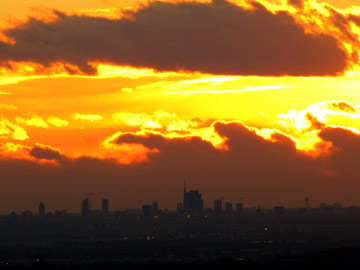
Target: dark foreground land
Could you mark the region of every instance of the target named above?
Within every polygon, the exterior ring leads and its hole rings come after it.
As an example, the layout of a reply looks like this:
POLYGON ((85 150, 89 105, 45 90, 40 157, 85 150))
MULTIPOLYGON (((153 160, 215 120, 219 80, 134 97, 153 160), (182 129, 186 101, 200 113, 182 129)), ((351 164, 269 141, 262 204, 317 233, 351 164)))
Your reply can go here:
MULTIPOLYGON (((120 257, 104 258, 99 257, 57 258, 53 258, 29 259, 17 261, 3 262, 0 265, 0 269, 91 269, 358 269, 360 266, 359 256, 360 252, 360 247, 343 248, 331 249, 326 251, 277 255, 273 256, 263 256, 256 258, 245 258, 241 259, 233 257, 228 254, 220 254, 212 259, 212 257, 183 260, 162 260, 147 258, 143 259, 139 258, 131 260, 124 260, 120 257)), ((137 257, 142 253, 140 249, 137 253, 137 257)))
POLYGON ((210 214, 206 216, 189 218, 172 214, 156 216, 117 215, 81 217, 77 215, 64 214, 56 217, 22 216, 13 215, 0 218, 0 269, 209 269, 343 269, 360 267, 360 212, 351 212, 343 210, 337 213, 316 211, 309 214, 288 213, 276 214, 268 212, 259 214, 254 212, 217 216, 210 214))

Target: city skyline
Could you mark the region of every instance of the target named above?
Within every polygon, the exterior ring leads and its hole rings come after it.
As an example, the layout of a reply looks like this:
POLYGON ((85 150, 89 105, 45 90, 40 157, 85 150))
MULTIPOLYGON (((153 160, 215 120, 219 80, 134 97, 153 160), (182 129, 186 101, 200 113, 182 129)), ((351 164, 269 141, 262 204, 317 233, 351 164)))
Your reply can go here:
POLYGON ((360 238, 360 108, 360 0, 2 0, 0 15, 0 269, 223 269, 315 269, 330 268, 347 269, 359 264, 360 238))
MULTIPOLYGON (((214 213, 221 212, 242 212, 243 209, 258 211, 261 209, 266 210, 275 210, 278 208, 289 210, 295 210, 307 212, 309 209, 324 208, 360 207, 360 205, 343 205, 338 202, 322 202, 318 205, 309 205, 309 197, 307 193, 304 198, 303 204, 296 207, 289 207, 280 203, 270 207, 265 207, 258 202, 248 205, 244 205, 242 197, 239 201, 234 201, 230 199, 225 199, 225 197, 221 197, 211 202, 208 202, 204 207, 204 202, 202 198, 202 194, 197 190, 187 190, 186 184, 184 180, 183 200, 177 203, 176 207, 172 207, 164 206, 159 208, 158 200, 154 200, 150 203, 143 202, 139 205, 131 207, 125 205, 123 208, 113 207, 110 208, 108 198, 102 198, 97 202, 94 203, 94 193, 89 193, 81 202, 79 210, 80 211, 70 212, 66 209, 53 209, 50 211, 46 211, 45 202, 41 200, 37 207, 37 214, 42 217, 45 217, 48 213, 59 212, 78 214, 85 217, 90 215, 91 213, 105 215, 105 216, 120 211, 138 211, 138 213, 148 213, 144 215, 157 215, 172 212, 182 213, 184 215, 188 214, 195 217, 199 217, 205 215, 206 211, 212 210, 214 213)), ((27 208, 22 213, 33 213, 32 209, 27 208)), ((11 211, 11 213, 16 213, 15 211, 11 211)))
POLYGON ((261 213, 263 211, 272 211, 276 214, 282 214, 286 211, 292 211, 296 210, 299 214, 304 214, 311 210, 318 209, 331 209, 354 209, 354 207, 360 209, 360 205, 356 205, 344 206, 337 202, 323 202, 316 206, 309 206, 309 198, 307 194, 304 200, 304 205, 293 208, 289 208, 285 205, 275 205, 272 207, 265 208, 259 204, 255 205, 255 204, 246 206, 241 202, 234 202, 231 200, 225 200, 225 198, 218 199, 212 202, 212 206, 208 207, 203 207, 203 200, 198 206, 198 196, 201 200, 201 195, 198 190, 189 190, 187 193, 185 190, 183 201, 178 203, 176 208, 159 208, 157 199, 150 204, 143 204, 135 208, 125 207, 121 209, 117 208, 110 209, 109 204, 109 199, 101 199, 100 207, 93 205, 90 197, 95 195, 91 193, 91 196, 85 198, 81 201, 81 205, 78 212, 69 212, 65 209, 56 209, 52 211, 46 211, 45 203, 42 200, 37 206, 38 211, 34 212, 28 209, 25 210, 21 213, 11 212, 10 215, 19 214, 24 216, 34 214, 40 217, 45 217, 49 215, 52 215, 57 212, 61 215, 68 214, 79 214, 84 217, 88 217, 94 215, 107 216, 122 212, 147 217, 159 218, 159 215, 174 213, 183 215, 187 218, 193 217, 197 218, 206 216, 211 212, 215 214, 220 214, 225 213, 229 214, 234 213, 243 213, 244 210, 261 213))

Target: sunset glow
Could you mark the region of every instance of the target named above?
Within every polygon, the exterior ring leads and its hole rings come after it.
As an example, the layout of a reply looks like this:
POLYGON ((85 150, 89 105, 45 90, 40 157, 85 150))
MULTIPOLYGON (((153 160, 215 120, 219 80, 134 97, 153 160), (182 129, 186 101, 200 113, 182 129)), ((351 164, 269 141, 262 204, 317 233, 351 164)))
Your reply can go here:
POLYGON ((193 187, 202 189, 209 201, 220 196, 237 197, 240 193, 252 203, 261 198, 264 205, 272 205, 279 200, 295 206, 307 191, 318 200, 335 199, 345 204, 360 203, 360 197, 348 190, 360 188, 360 171, 355 161, 360 153, 360 116, 359 67, 360 9, 356 1, 346 6, 339 0, 278 1, 274 0, 240 1, 215 0, 211 1, 88 1, 38 1, 8 0, 0 14, 0 169, 2 187, 0 193, 0 213, 9 210, 3 202, 10 201, 18 209, 35 202, 40 197, 46 197, 50 209, 57 206, 70 209, 76 208, 77 199, 90 191, 110 197, 119 208, 126 200, 131 205, 138 205, 141 199, 159 198, 162 204, 174 209, 176 198, 163 194, 181 188, 182 179, 187 178, 193 187), (15 188, 21 194, 34 191, 20 202, 12 199, 15 188), (282 186, 286 186, 287 192, 281 193, 282 186))

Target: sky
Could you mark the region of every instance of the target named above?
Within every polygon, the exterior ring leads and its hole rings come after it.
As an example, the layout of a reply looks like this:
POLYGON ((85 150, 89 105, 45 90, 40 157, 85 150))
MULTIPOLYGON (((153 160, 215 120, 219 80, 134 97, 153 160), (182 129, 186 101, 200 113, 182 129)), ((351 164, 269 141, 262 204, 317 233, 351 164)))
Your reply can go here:
POLYGON ((182 198, 184 178, 188 188, 201 190, 206 207, 212 207, 214 199, 243 203, 246 208, 261 206, 304 207, 306 193, 311 207, 317 207, 321 202, 360 205, 360 168, 357 163, 360 152, 360 122, 359 63, 360 5, 357 0, 204 0, 198 1, 68 0, 12 0, 4 4, 0 12, 0 214, 29 209, 35 212, 40 201, 44 201, 48 211, 58 209, 80 212, 80 201, 93 192, 93 206, 98 209, 102 198, 109 198, 111 210, 139 207, 157 200, 161 208, 175 209, 182 198))

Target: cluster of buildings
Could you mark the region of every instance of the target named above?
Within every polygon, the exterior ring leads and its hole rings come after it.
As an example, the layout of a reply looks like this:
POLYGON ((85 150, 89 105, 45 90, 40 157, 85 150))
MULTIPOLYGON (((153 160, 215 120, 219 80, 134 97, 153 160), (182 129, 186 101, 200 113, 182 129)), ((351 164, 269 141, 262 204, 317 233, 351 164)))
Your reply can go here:
MULTIPOLYGON (((81 215, 84 216, 88 216, 92 213, 91 206, 91 196, 90 194, 90 198, 86 198, 82 201, 81 208, 81 215)), ((103 199, 102 202, 102 206, 101 213, 104 215, 108 215, 109 213, 109 200, 107 199, 103 199)), ((40 210, 40 205, 39 207, 39 212, 40 210)))
MULTIPOLYGON (((187 191, 185 182, 184 185, 183 202, 177 204, 177 213, 189 216, 201 216, 204 212, 204 202, 200 193, 199 190, 191 190, 187 191)), ((139 214, 145 217, 150 216, 154 216, 155 218, 160 215, 163 211, 159 209, 157 200, 150 204, 142 205, 141 209, 128 209, 127 211, 139 214)), ((91 209, 91 193, 90 196, 84 199, 81 204, 81 216, 88 216, 94 213, 91 209)), ((109 215, 109 199, 102 199, 102 207, 100 213, 103 215, 109 215)), ((223 200, 214 200, 214 212, 219 215, 223 210, 223 200)), ((224 206, 225 212, 233 212, 233 206, 232 202, 226 202, 224 206)), ((236 212, 241 212, 243 209, 243 203, 237 203, 235 207, 236 212)), ((39 206, 39 212, 43 213, 45 211, 43 202, 39 206)), ((169 212, 165 207, 164 212, 169 212)))
MULTIPOLYGON (((243 209, 243 203, 236 203, 234 208, 231 201, 224 202, 224 199, 215 200, 213 210, 209 209, 204 209, 204 202, 200 193, 199 190, 191 190, 187 191, 186 185, 184 182, 183 201, 177 204, 177 213, 183 216, 192 217, 202 216, 206 212, 210 211, 216 215, 220 215, 223 213, 242 213, 243 209)), ((101 205, 102 205, 101 210, 92 210, 91 202, 92 192, 88 197, 81 201, 81 216, 99 215, 107 216, 110 214, 109 207, 109 199, 103 199, 101 205)), ((141 209, 128 209, 124 211, 130 214, 140 215, 144 217, 150 217, 159 218, 160 213, 167 213, 168 209, 159 209, 158 202, 155 201, 151 204, 142 205, 141 209)), ((42 201, 38 207, 38 214, 41 218, 47 216, 44 203, 42 201)), ((309 207, 309 197, 306 195, 304 208, 298 208, 297 211, 301 214, 307 212, 309 207)), ((285 212, 284 206, 275 206, 273 210, 275 214, 281 214, 285 212)), ((324 204, 319 206, 322 208, 330 209, 334 208, 330 205, 323 206, 324 204)), ((258 206, 256 210, 259 213, 263 212, 260 206, 258 206)), ((30 211, 26 211, 25 215, 29 216, 33 215, 30 211)), ((61 213, 55 213, 55 214, 61 215, 61 213)))
MULTIPOLYGON (((177 207, 177 211, 185 213, 185 214, 197 216, 203 213, 204 209, 204 203, 202 198, 201 195, 198 190, 191 190, 187 191, 186 188, 186 184, 184 183, 183 203, 178 203, 177 207)), ((220 214, 223 210, 223 201, 225 200, 215 200, 214 203, 214 210, 215 214, 220 214)), ((233 210, 233 206, 232 202, 226 202, 225 205, 225 212, 232 212, 233 210)), ((238 212, 242 212, 243 208, 243 204, 241 203, 237 203, 235 207, 237 213, 238 212)))

